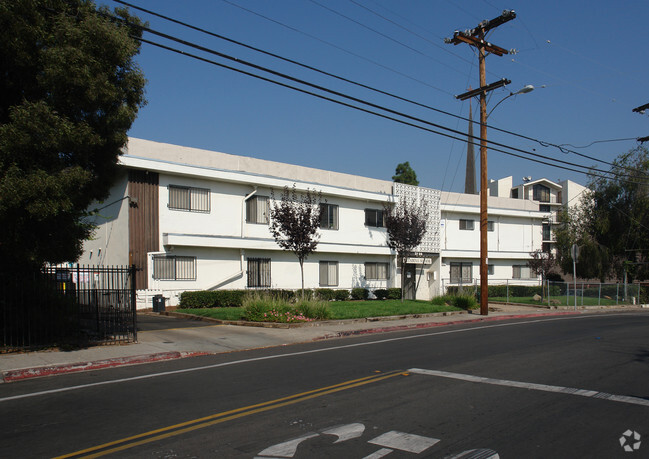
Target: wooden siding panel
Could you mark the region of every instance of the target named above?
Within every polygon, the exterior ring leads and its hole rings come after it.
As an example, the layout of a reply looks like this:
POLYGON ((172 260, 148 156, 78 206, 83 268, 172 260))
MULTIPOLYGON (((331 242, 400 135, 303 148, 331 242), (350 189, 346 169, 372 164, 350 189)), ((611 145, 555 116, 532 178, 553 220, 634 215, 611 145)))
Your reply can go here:
POLYGON ((131 203, 129 207, 129 258, 131 264, 135 264, 138 269, 136 279, 138 289, 148 289, 148 272, 147 253, 159 251, 159 193, 158 189, 159 179, 158 173, 142 170, 129 170, 129 176, 128 193, 131 198, 131 203))

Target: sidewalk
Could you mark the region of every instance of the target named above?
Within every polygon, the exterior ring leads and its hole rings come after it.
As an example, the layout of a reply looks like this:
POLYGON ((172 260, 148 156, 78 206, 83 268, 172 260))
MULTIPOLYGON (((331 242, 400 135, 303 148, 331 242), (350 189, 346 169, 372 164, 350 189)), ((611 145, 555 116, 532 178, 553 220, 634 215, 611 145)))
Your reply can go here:
MULTIPOLYGON (((260 326, 244 326, 216 324, 208 322, 201 322, 187 328, 177 328, 182 321, 174 317, 145 312, 142 317, 157 321, 159 328, 138 332, 138 342, 133 344, 97 346, 84 349, 69 351, 54 350, 0 355, 0 382, 10 382, 29 378, 143 363, 244 350, 255 349, 366 334, 435 327, 453 324, 494 321, 518 318, 579 314, 591 311, 555 310, 525 306, 505 305, 490 305, 490 311, 488 316, 464 312, 418 316, 396 317, 294 324, 287 328, 271 328, 260 326)), ((597 309, 596 312, 643 310, 629 307, 621 309, 597 309)))

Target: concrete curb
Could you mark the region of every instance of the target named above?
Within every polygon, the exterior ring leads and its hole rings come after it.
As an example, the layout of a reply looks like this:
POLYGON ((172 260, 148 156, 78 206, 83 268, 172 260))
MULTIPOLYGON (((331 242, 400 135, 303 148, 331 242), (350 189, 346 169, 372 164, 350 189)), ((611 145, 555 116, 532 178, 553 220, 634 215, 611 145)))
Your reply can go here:
POLYGON ((419 324, 405 325, 400 325, 388 327, 363 329, 337 332, 326 335, 321 338, 314 339, 314 341, 369 334, 420 329, 432 328, 452 325, 499 321, 514 319, 560 316, 569 315, 578 315, 582 312, 558 312, 556 313, 518 314, 520 315, 497 316, 473 319, 454 322, 432 322, 419 324))
POLYGON ((83 362, 68 364, 52 365, 39 367, 2 371, 2 382, 10 382, 41 377, 93 370, 123 366, 140 364, 191 357, 210 354, 206 352, 165 352, 159 353, 109 359, 87 362, 83 362))

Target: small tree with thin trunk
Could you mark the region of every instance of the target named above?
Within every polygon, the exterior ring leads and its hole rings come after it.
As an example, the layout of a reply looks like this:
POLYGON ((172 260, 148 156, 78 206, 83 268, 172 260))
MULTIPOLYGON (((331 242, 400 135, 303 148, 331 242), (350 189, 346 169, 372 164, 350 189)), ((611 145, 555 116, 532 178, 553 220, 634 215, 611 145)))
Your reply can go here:
POLYGON ((304 278, 303 265, 308 256, 316 249, 319 239, 321 193, 308 190, 299 196, 294 183, 292 190, 285 186, 279 201, 275 199, 274 193, 271 189, 271 200, 269 228, 276 242, 282 249, 293 252, 298 259, 301 273, 301 286, 302 296, 304 296, 304 278))
POLYGON ((388 204, 384 205, 384 223, 386 227, 388 235, 388 239, 387 243, 390 248, 396 251, 401 264, 401 288, 402 292, 401 299, 404 300, 405 265, 407 257, 412 253, 413 249, 421 243, 426 232, 428 215, 427 203, 423 198, 419 202, 413 201, 407 201, 404 196, 399 202, 394 205, 388 204))
POLYGON ((551 252, 545 252, 541 250, 537 250, 530 253, 531 258, 527 263, 533 273, 537 275, 541 275, 542 279, 541 298, 543 299, 544 295, 543 284, 549 273, 556 265, 556 260, 554 256, 551 252))

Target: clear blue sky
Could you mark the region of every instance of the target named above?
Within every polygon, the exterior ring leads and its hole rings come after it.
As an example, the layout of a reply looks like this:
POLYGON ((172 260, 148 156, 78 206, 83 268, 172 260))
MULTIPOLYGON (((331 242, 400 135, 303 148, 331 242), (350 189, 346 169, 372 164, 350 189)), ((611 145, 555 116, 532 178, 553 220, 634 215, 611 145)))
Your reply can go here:
MULTIPOLYGON (((649 116, 631 112, 633 108, 649 103, 649 53, 647 25, 649 2, 637 0, 601 1, 567 0, 563 1, 435 0, 301 0, 132 0, 132 3, 250 45, 384 91, 466 118, 470 105, 453 97, 478 84, 477 55, 469 45, 447 45, 443 38, 500 15, 503 9, 515 9, 517 18, 491 31, 487 40, 503 48, 519 50, 516 55, 487 56, 487 83, 508 77, 513 84, 490 94, 489 109, 511 92, 531 83, 537 89, 531 93, 512 97, 500 104, 489 117, 490 125, 549 143, 582 146, 598 141, 649 136, 649 116)), ((409 160, 423 186, 450 191, 463 191, 466 144, 355 110, 144 44, 138 61, 147 78, 147 105, 143 108, 128 135, 152 140, 390 180, 398 163, 409 160)), ((467 122, 363 89, 231 44, 142 13, 133 11, 157 30, 248 61, 462 132, 467 131, 467 122)), ((523 176, 570 179, 586 185, 587 176, 490 151, 488 170, 489 179, 512 175, 517 185, 523 176)), ((490 129, 488 138, 517 148, 574 163, 606 169, 608 165, 490 129)), ((596 143, 586 148, 565 147, 606 162, 638 145, 634 140, 596 143)), ((228 61, 146 34, 147 38, 234 66, 228 61)), ((118 6, 111 0, 99 0, 110 7, 118 6)), ((474 114, 477 119, 477 101, 473 104, 474 114)))

